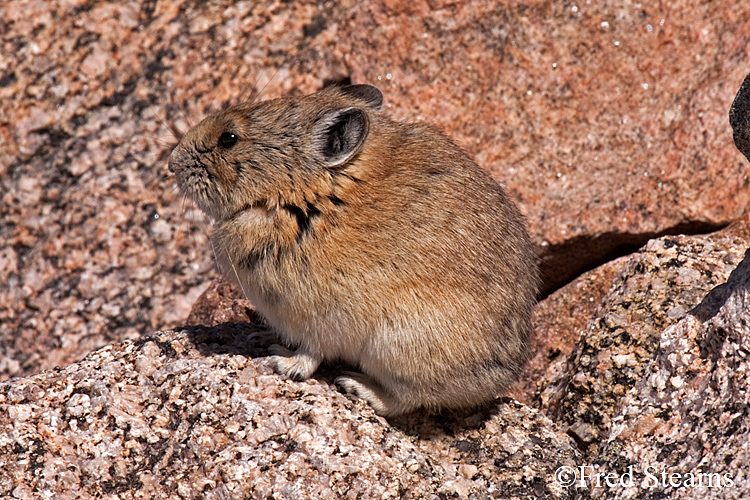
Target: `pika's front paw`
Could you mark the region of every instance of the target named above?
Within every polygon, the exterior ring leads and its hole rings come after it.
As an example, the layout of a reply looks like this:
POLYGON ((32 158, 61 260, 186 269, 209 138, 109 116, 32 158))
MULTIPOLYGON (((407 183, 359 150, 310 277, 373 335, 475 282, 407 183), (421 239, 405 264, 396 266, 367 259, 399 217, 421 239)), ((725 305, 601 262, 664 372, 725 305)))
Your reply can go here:
POLYGON ((268 362, 275 372, 285 376, 293 380, 300 381, 307 379, 313 374, 320 364, 321 360, 320 358, 302 349, 293 352, 289 349, 277 344, 269 346, 268 351, 273 355, 268 358, 268 362))

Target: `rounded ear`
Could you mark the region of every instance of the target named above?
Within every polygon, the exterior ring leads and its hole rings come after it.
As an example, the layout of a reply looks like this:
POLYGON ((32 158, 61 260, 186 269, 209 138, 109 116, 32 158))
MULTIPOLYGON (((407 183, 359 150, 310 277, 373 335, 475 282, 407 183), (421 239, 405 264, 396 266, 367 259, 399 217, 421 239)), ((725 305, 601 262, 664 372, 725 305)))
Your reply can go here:
POLYGON ((347 161, 360 150, 369 132, 369 120, 364 110, 357 107, 347 107, 326 112, 314 124, 312 132, 312 144, 314 149, 323 159, 326 165, 331 167, 340 165, 347 161))
POLYGON ((364 101, 369 108, 379 109, 383 103, 383 95, 379 89, 371 85, 363 84, 353 85, 344 87, 340 90, 347 96, 364 101))

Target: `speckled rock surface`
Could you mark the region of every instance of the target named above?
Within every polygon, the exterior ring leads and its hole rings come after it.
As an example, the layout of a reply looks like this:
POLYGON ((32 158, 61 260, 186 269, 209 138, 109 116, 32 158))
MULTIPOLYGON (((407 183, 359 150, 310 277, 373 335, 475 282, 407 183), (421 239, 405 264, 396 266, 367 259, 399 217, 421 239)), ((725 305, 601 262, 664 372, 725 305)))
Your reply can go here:
POLYGON ((565 366, 559 360, 566 360, 609 292, 613 282, 628 257, 621 257, 585 273, 537 304, 534 312, 533 323, 532 351, 534 355, 527 364, 519 380, 509 391, 508 395, 521 402, 531 405, 539 404, 534 399, 534 395, 538 388, 565 366))
POLYGON ((225 326, 161 332, 141 340, 107 347, 66 368, 0 384, 0 496, 4 498, 266 498, 572 498, 571 492, 554 483, 554 471, 561 465, 576 466, 579 455, 569 437, 555 429, 550 421, 536 411, 507 399, 480 413, 427 418, 414 416, 388 422, 374 414, 365 402, 348 400, 324 380, 292 382, 273 374, 257 356, 266 354, 246 326, 225 326))
POLYGON ((750 492, 750 395, 750 252, 744 258, 724 284, 714 289, 682 320, 664 330, 653 359, 647 367, 643 377, 625 396, 602 447, 602 454, 597 461, 601 471, 623 471, 632 465, 639 480, 627 488, 594 491, 599 498, 749 498, 750 492), (645 466, 653 467, 649 472, 658 480, 646 477, 645 466), (666 472, 670 480, 664 481, 661 472, 666 472))
POLYGON ((212 252, 207 240, 208 227, 201 213, 181 198, 165 162, 174 140, 168 128, 185 131, 202 117, 225 104, 250 98, 266 87, 262 97, 274 97, 290 91, 309 92, 348 75, 335 42, 336 21, 347 6, 345 2, 187 2, 183 0, 136 2, 85 2, 73 0, 9 0, 0 6, 0 337, 0 380, 66 364, 107 343, 184 324, 191 306, 215 276, 212 252))
POLYGON ((227 281, 222 276, 218 276, 198 298, 193 305, 185 325, 215 326, 226 323, 251 323, 255 329, 265 326, 265 320, 256 312, 252 303, 243 297, 238 288, 227 281))
POLYGON ((351 80, 379 84, 395 117, 438 123, 506 186, 529 218, 532 233, 545 259, 546 282, 551 286, 565 282, 603 256, 643 244, 647 235, 675 230, 697 231, 730 221, 748 203, 747 163, 732 147, 725 114, 746 71, 749 3, 724 0, 707 3, 690 0, 650 5, 597 0, 585 3, 414 0, 259 2, 232 1, 86 2, 78 0, 7 0, 0 12, 0 380, 68 363, 108 343, 185 323, 190 307, 215 276, 207 226, 200 213, 179 196, 165 161, 174 139, 168 128, 183 132, 212 110, 258 95, 268 99, 289 92, 312 92, 328 82, 351 80))
POLYGON ((623 247, 637 249, 656 234, 709 230, 738 218, 750 201, 749 164, 734 148, 727 115, 736 92, 747 73, 750 54, 750 2, 686 0, 656 3, 607 0, 560 2, 549 0, 526 2, 475 0, 468 2, 417 0, 408 2, 384 1, 356 3, 340 43, 354 80, 379 82, 395 116, 434 121, 508 187, 529 219, 532 234, 541 251, 548 285, 563 283, 580 274, 581 270, 623 247))
POLYGON ((536 398, 543 409, 576 439, 589 458, 597 455, 601 441, 607 436, 625 395, 648 374, 647 369, 660 343, 664 330, 700 310, 699 305, 708 294, 723 286, 750 246, 746 231, 747 221, 746 217, 725 230, 706 236, 672 236, 652 240, 640 251, 627 258, 607 298, 583 334, 569 358, 556 362, 561 365, 550 369, 551 377, 543 381, 536 398))
MULTIPOLYGON (((72 498, 196 498, 296 497, 391 498, 745 498, 749 493, 747 471, 750 436, 748 357, 750 294, 750 217, 745 217, 721 232, 705 236, 659 238, 632 256, 613 261, 611 268, 588 274, 547 299, 547 306, 601 293, 603 282, 612 285, 565 367, 548 370, 547 389, 559 386, 558 374, 569 373, 568 391, 555 407, 549 390, 538 395, 548 411, 557 410, 557 425, 537 411, 508 399, 473 414, 449 414, 428 418, 415 414, 387 421, 375 415, 364 402, 347 399, 329 384, 339 368, 326 367, 304 383, 282 380, 263 365, 264 348, 256 333, 265 333, 247 304, 220 280, 208 288, 190 316, 201 322, 232 321, 215 327, 197 327, 157 333, 139 341, 109 346, 66 368, 0 384, 0 496, 72 498), (586 465, 621 476, 633 465, 635 482, 624 487, 564 487, 555 481, 555 471, 563 465, 573 469, 586 465), (659 481, 664 470, 680 487, 653 483, 642 469, 646 466, 659 481), (721 482, 722 488, 685 486, 688 476, 696 480, 721 482), (583 456, 562 429, 579 439, 583 456), (595 351, 595 365, 583 358, 595 351)), ((537 316, 537 327, 544 326, 545 315, 537 316)), ((557 322, 572 329, 580 322, 557 322)))

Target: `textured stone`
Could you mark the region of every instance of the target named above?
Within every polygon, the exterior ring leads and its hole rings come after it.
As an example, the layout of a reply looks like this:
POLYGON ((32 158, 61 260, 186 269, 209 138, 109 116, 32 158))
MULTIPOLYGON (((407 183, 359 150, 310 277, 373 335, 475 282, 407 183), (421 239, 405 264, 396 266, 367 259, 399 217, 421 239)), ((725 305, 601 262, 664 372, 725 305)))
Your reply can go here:
POLYGON ((206 220, 178 195, 165 161, 174 137, 212 111, 248 98, 271 98, 290 92, 312 92, 326 83, 352 80, 379 84, 395 117, 437 123, 505 185, 527 215, 542 257, 550 291, 606 257, 639 247, 651 235, 682 230, 693 232, 729 222, 748 203, 747 164, 731 147, 725 114, 746 70, 740 66, 748 54, 747 2, 683 0, 655 5, 598 1, 588 3, 455 1, 271 2, 101 2, 8 0, 0 11, 0 278, 0 380, 64 364, 113 341, 183 324, 193 301, 215 276, 206 220))
POLYGON ((261 327, 266 324, 264 319, 256 312, 254 306, 248 300, 244 298, 239 290, 220 275, 209 286, 193 304, 189 315, 186 321, 187 325, 215 326, 227 323, 251 323, 255 329, 261 327))
POLYGON ((658 342, 658 346, 641 379, 623 398, 618 412, 614 415, 597 464, 602 471, 623 471, 631 465, 638 480, 627 488, 594 491, 599 498, 676 498, 685 499, 722 498, 748 498, 750 494, 750 478, 747 466, 750 461, 750 312, 750 252, 743 259, 725 283, 713 289, 679 322, 665 329, 658 342), (675 474, 672 484, 663 480, 662 471, 669 477, 675 474), (656 479, 647 478, 645 466, 656 479))
POLYGON ((553 372, 565 366, 557 361, 567 359, 610 290, 613 281, 628 258, 621 257, 596 268, 580 276, 575 280, 538 303, 534 311, 533 324, 534 332, 531 349, 534 354, 524 369, 519 381, 510 389, 508 395, 521 402, 531 405, 536 404, 533 397, 539 385, 555 376, 553 372))
POLYGON ((555 429, 550 421, 536 411, 507 399, 481 412, 465 415, 453 414, 430 418, 414 415, 389 422, 377 416, 364 401, 351 401, 330 386, 330 377, 295 383, 277 376, 256 357, 266 354, 246 325, 159 332, 142 340, 109 346, 66 368, 0 384, 0 496, 65 498, 374 498, 571 498, 571 492, 554 483, 553 474, 560 465, 575 466, 579 456, 569 437, 555 429))
POLYGON ((550 368, 551 377, 544 380, 536 396, 542 409, 572 435, 590 459, 599 453, 601 442, 609 433, 624 396, 648 374, 648 367, 659 345, 663 330, 700 310, 699 306, 709 292, 722 288, 750 245, 747 235, 748 216, 731 227, 708 236, 673 236, 652 240, 640 251, 625 259, 620 272, 601 308, 584 331, 569 358, 557 361, 558 366, 550 368))
POLYGON ((191 306, 215 276, 207 224, 200 213, 180 197, 165 160, 174 141, 169 129, 183 132, 209 112, 254 96, 273 97, 290 91, 308 92, 349 75, 334 40, 337 24, 347 2, 187 2, 179 0, 152 2, 93 2, 30 0, 9 0, 0 10, 0 253, 0 380, 67 364, 108 343, 184 324, 191 306))
MULTIPOLYGON (((141 340, 108 347, 71 366, 0 385, 0 494, 21 497, 90 498, 115 494, 120 498, 166 497, 240 498, 271 495, 277 498, 348 496, 423 498, 453 496, 467 498, 742 498, 748 495, 746 471, 750 426, 747 361, 750 288, 750 217, 744 217, 715 235, 658 238, 634 255, 613 262, 611 268, 589 273, 543 302, 547 307, 600 293, 604 282, 612 285, 563 370, 549 370, 539 398, 567 432, 576 437, 586 453, 582 458, 561 431, 539 412, 507 399, 471 414, 411 415, 387 421, 375 415, 364 402, 347 399, 329 385, 339 367, 325 367, 309 382, 292 382, 272 374, 261 358, 266 352, 256 333, 265 333, 244 300, 223 282, 214 283, 197 303, 191 317, 198 318, 215 304, 218 315, 203 316, 212 322, 226 318, 245 321, 154 334, 141 340), (621 475, 633 466, 635 482, 624 487, 565 487, 555 482, 555 470, 564 465, 577 471, 583 465, 621 475), (722 487, 673 487, 650 483, 644 467, 654 475, 680 473, 680 481, 721 481, 722 487), (559 373, 567 373, 568 387, 554 406, 559 373)), ((537 326, 544 326, 545 315, 537 316, 537 326)), ((559 325, 580 325, 575 318, 559 325)))

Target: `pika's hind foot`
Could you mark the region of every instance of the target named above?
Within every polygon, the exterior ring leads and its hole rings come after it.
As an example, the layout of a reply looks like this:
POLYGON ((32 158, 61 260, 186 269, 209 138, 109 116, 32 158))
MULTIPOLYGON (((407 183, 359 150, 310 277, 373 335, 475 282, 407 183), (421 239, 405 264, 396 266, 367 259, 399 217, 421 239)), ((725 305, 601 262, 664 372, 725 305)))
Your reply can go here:
POLYGON ((268 352, 273 355, 267 358, 270 365, 276 373, 283 375, 293 380, 300 381, 310 378, 322 361, 320 357, 312 354, 303 348, 293 351, 281 345, 275 344, 268 347, 268 352))
POLYGON ((386 417, 402 414, 412 409, 404 407, 404 405, 399 403, 376 382, 364 374, 355 372, 344 372, 344 375, 337 377, 333 382, 344 392, 365 400, 371 405, 377 414, 386 417))

